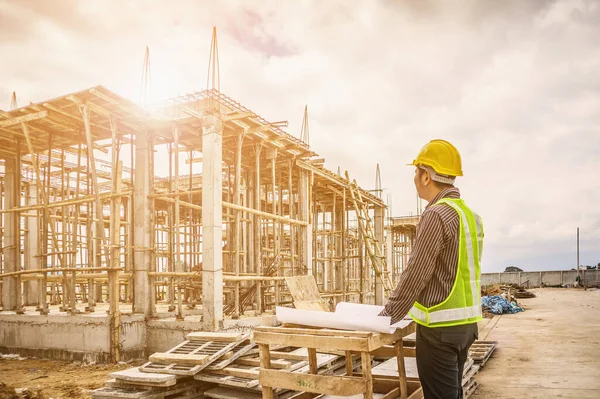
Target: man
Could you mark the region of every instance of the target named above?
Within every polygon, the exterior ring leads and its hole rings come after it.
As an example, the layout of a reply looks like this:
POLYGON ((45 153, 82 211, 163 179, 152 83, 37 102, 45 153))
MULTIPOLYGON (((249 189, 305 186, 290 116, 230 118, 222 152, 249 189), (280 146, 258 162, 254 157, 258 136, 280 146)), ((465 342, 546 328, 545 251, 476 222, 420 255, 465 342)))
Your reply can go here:
POLYGON ((460 153, 452 144, 443 140, 433 140, 424 146, 411 165, 416 166, 414 181, 419 197, 429 202, 419 221, 415 243, 407 265, 401 276, 400 281, 380 315, 390 316, 393 324, 408 315, 417 323, 416 344, 416 360, 425 399, 451 399, 462 398, 462 375, 469 348, 478 337, 477 321, 482 319, 480 292, 480 263, 483 246, 483 229, 481 218, 466 206, 454 184, 455 178, 463 175, 460 153))

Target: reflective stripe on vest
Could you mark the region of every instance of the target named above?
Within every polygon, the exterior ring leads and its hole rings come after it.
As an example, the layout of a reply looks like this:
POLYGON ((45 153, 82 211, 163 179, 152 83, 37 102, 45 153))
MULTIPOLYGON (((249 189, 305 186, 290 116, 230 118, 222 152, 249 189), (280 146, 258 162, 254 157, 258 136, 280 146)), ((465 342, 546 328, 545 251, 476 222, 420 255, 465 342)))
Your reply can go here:
POLYGON ((480 216, 471 211, 474 220, 470 220, 475 226, 475 237, 474 237, 466 212, 455 202, 460 202, 466 208, 462 200, 441 199, 437 204, 445 204, 452 207, 458 214, 460 218, 460 224, 461 234, 464 238, 465 251, 466 259, 463 258, 460 249, 460 239, 459 242, 459 250, 456 279, 449 295, 443 302, 428 309, 419 304, 420 307, 413 306, 409 313, 411 317, 421 324, 429 326, 433 324, 444 325, 455 325, 469 323, 481 318, 482 314, 480 299, 480 286, 478 282, 479 269, 483 245, 483 225, 480 216), (462 283, 465 283, 465 275, 467 270, 461 270, 461 262, 466 261, 468 268, 468 274, 469 288, 471 300, 471 306, 433 310, 434 307, 442 306, 451 296, 456 295, 455 291, 457 284, 459 278, 463 279, 462 283), (477 248, 473 248, 473 241, 476 242, 477 248), (474 251, 477 250, 477 257, 474 251))

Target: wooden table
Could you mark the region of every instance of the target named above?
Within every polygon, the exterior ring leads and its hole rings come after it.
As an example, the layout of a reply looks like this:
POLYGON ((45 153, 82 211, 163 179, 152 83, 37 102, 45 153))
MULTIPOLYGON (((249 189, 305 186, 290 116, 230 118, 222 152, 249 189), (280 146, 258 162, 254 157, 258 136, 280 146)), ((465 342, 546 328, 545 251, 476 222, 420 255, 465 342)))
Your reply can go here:
POLYGON ((318 394, 326 394, 340 396, 349 396, 363 394, 365 399, 374 399, 374 393, 384 393, 383 399, 394 398, 411 399, 422 398, 422 392, 418 381, 407 381, 404 363, 404 355, 402 338, 415 332, 415 322, 406 320, 393 334, 371 332, 307 328, 271 327, 257 327, 254 331, 254 342, 259 345, 260 357, 259 381, 263 388, 262 395, 263 399, 273 399, 273 388, 280 388, 303 392, 293 398, 300 399, 314 398, 318 394), (270 345, 279 345, 308 348, 310 374, 304 374, 272 369, 270 358, 270 345), (346 376, 326 376, 317 374, 317 349, 324 351, 340 351, 346 354, 346 376), (397 357, 399 378, 373 378, 371 371, 371 356, 386 354, 397 357), (362 374, 354 373, 352 367, 352 355, 361 357, 362 374))

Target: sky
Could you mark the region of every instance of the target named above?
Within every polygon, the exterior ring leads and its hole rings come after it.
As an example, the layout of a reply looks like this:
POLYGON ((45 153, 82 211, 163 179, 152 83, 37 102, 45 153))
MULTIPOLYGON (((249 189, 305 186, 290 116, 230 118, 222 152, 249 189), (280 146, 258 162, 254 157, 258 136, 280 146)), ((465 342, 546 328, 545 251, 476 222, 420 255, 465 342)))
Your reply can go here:
POLYGON ((308 104, 311 147, 326 160, 327 168, 346 170, 365 188, 374 188, 376 164, 380 164, 383 187, 395 217, 417 212, 413 180, 414 169, 406 166, 428 140, 439 138, 451 141, 462 154, 464 175, 456 183, 468 205, 482 215, 486 235, 482 271, 501 271, 509 264, 527 270, 569 269, 576 266, 576 228, 581 227, 581 265, 600 263, 600 228, 593 224, 600 219, 600 156, 600 1, 463 0, 453 1, 247 1, 19 0, 0 0, 0 109, 9 109, 11 91, 16 91, 20 105, 40 101, 101 84, 119 94, 138 102, 145 46, 150 47, 152 99, 157 100, 206 88, 208 60, 213 25, 218 31, 221 91, 271 121, 289 120, 289 132, 299 137, 304 106, 308 104))

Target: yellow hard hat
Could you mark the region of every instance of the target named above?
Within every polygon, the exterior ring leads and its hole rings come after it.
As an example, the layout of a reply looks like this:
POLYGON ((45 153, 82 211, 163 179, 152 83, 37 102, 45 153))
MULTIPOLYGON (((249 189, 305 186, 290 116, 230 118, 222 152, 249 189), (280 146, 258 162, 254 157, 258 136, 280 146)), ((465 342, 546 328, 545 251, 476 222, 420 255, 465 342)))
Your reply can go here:
POLYGON ((431 167, 437 174, 448 176, 463 176, 462 167, 462 163, 460 155, 457 149, 452 144, 447 141, 439 139, 435 139, 426 144, 420 151, 415 160, 410 165, 418 166, 421 165, 431 167))

